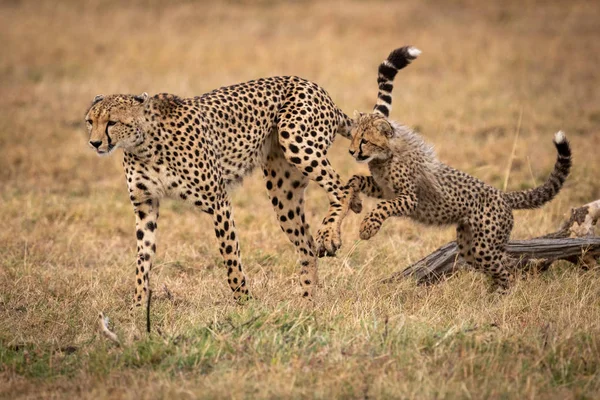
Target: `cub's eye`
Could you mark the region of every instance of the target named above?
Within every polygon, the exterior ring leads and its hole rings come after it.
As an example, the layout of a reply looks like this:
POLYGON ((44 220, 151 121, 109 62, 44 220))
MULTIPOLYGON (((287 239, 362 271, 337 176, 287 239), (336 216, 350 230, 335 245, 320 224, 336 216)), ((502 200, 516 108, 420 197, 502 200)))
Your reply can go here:
POLYGON ((89 120, 86 120, 86 123, 90 125, 92 125, 93 124, 91 119, 87 119, 89 120))
POLYGON ((360 144, 361 146, 368 143, 367 142, 365 139, 361 139, 360 144))
POLYGON ((107 126, 114 126, 117 122, 118 121, 108 121, 107 126))

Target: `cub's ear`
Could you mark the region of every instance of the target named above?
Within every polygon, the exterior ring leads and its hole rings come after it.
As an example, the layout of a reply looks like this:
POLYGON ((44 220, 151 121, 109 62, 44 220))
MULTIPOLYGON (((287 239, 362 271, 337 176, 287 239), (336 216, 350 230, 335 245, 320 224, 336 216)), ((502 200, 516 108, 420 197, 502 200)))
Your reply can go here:
POLYGON ((134 97, 135 100, 141 103, 143 103, 147 101, 149 97, 147 92, 143 92, 141 95, 135 96, 134 97))
POLYGON ((96 95, 93 100, 92 105, 94 105, 99 102, 103 100, 104 99, 104 95, 100 94, 98 95, 96 95))
POLYGON ((353 116, 354 119, 358 119, 364 115, 364 113, 360 112, 357 110, 355 110, 353 116))
POLYGON ((388 121, 384 119, 380 119, 375 122, 375 126, 380 133, 389 138, 393 137, 393 129, 391 125, 388 121))

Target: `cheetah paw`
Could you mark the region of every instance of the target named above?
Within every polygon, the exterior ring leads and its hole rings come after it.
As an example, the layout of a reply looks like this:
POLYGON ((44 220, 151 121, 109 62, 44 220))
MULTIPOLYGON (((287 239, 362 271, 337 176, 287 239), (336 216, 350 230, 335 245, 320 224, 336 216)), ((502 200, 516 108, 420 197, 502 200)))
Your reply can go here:
POLYGON ((321 227, 316 236, 316 246, 317 256, 320 257, 328 256, 333 257, 341 246, 342 242, 340 232, 331 225, 326 225, 321 227))
POLYGON ((370 217, 366 217, 362 222, 360 226, 359 235, 362 240, 368 240, 378 233, 382 225, 381 222, 370 217))
POLYGON ((240 294, 240 295, 236 297, 234 293, 234 300, 236 304, 240 305, 244 305, 254 299, 254 298, 250 293, 246 293, 244 294, 240 294))

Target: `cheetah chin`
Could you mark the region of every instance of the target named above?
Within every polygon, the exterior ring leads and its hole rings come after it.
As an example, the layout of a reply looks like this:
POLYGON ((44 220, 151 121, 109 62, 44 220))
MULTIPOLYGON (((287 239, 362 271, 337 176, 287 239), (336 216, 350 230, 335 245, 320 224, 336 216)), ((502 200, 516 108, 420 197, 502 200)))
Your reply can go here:
POLYGON ((357 162, 360 163, 368 163, 374 159, 374 157, 366 157, 358 156, 356 159, 357 162))
POLYGON ((109 145, 107 151, 100 150, 96 150, 97 155, 103 157, 110 155, 115 150, 117 146, 113 145, 109 145))

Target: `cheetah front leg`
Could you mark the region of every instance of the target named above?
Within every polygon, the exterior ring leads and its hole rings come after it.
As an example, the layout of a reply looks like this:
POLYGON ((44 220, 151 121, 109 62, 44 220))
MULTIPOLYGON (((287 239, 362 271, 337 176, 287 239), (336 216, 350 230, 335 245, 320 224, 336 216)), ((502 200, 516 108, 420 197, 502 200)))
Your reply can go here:
POLYGON ((151 269, 153 258, 156 252, 156 244, 157 222, 159 214, 159 203, 158 199, 152 198, 139 202, 132 198, 136 220, 137 253, 136 270, 136 285, 134 299, 134 306, 141 306, 147 299, 149 291, 149 273, 151 269))
POLYGON ((376 183, 375 179, 371 176, 354 175, 348 182, 347 186, 352 189, 349 208, 353 211, 358 214, 362 212, 362 203, 360 199, 359 192, 368 195, 366 196, 382 199, 384 195, 383 189, 376 183))
POLYGON ((411 193, 412 194, 402 194, 391 200, 386 200, 379 203, 362 221, 360 227, 360 238, 364 240, 368 240, 376 234, 380 229, 384 221, 391 216, 400 216, 412 214, 417 205, 417 199, 415 195, 411 193))
POLYGON ((232 209, 229 197, 225 192, 220 197, 219 195, 213 204, 209 207, 204 207, 204 210, 213 216, 214 226, 216 236, 220 243, 219 249, 227 269, 227 277, 229 285, 234 294, 235 301, 242 301, 248 298, 249 294, 246 277, 243 272, 240 254, 240 249, 235 224, 232 213, 232 209))

